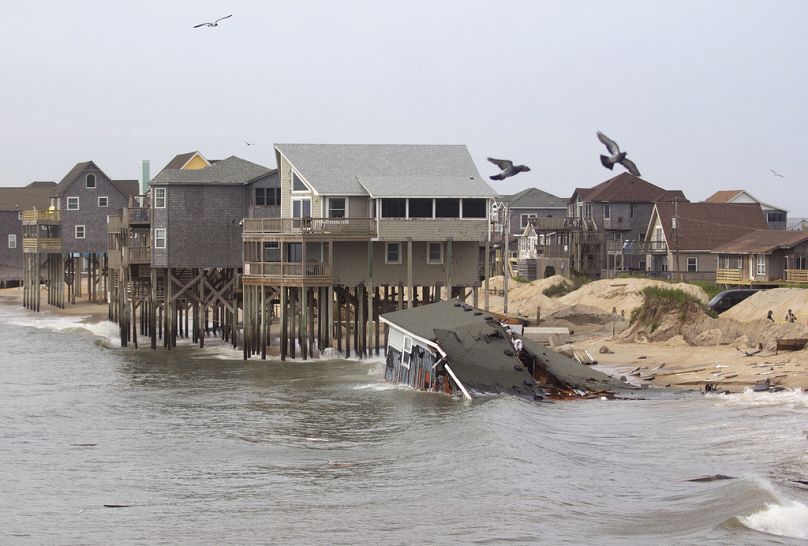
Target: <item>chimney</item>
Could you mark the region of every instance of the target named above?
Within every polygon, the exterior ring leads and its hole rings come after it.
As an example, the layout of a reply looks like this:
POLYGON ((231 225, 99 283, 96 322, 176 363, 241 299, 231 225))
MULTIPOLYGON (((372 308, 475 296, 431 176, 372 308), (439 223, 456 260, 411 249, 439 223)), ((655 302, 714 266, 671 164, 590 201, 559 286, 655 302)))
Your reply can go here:
POLYGON ((149 192, 150 182, 150 160, 141 160, 141 173, 139 181, 139 194, 144 195, 149 192))

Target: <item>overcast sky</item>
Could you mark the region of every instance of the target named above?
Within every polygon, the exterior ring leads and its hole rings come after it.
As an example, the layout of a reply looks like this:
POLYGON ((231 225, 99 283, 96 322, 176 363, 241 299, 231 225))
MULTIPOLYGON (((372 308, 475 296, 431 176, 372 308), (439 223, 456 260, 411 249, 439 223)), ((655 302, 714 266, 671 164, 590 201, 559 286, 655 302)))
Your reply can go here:
POLYGON ((0 116, 0 186, 24 185, 34 180, 60 180, 76 162, 93 159, 112 178, 137 178, 140 159, 151 159, 153 175, 175 154, 198 149, 209 159, 236 155, 274 168, 274 142, 467 144, 482 175, 497 171, 484 160, 488 155, 527 164, 533 171, 492 185, 500 193, 513 193, 531 185, 567 198, 575 187, 590 187, 612 176, 597 160, 604 149, 594 134, 599 129, 616 140, 638 166, 646 180, 669 189, 682 189, 691 201, 702 200, 716 190, 744 188, 765 202, 788 209, 792 216, 808 216, 808 138, 808 1, 579 1, 305 1, 72 1, 2 1, 0 116), (218 28, 192 29, 194 24, 232 13, 218 28))

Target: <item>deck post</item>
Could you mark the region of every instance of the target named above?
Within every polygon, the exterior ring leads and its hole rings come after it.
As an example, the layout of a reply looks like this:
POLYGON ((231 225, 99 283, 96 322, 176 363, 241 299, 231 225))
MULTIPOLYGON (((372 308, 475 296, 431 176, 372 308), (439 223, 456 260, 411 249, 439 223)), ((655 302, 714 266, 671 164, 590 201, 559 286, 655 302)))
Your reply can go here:
POLYGON ((297 288, 289 287, 289 303, 290 307, 289 320, 289 356, 294 360, 296 351, 295 345, 296 341, 296 325, 297 307, 296 303, 297 297, 297 288))
POLYGON ((453 261, 453 240, 451 237, 447 239, 446 245, 447 249, 446 262, 446 277, 447 299, 452 299, 453 277, 453 267, 452 269, 453 261))
POLYGON ((301 354, 303 360, 307 360, 308 356, 308 339, 307 330, 309 314, 309 288, 304 286, 301 289, 301 313, 299 329, 301 354))
POLYGON ((288 346, 288 300, 288 287, 284 286, 281 286, 280 309, 280 350, 281 360, 285 362, 288 346))
POLYGON ((264 285, 260 285, 260 311, 261 341, 261 359, 265 361, 267 353, 267 328, 266 305, 266 288, 264 285))
POLYGON ((411 237, 407 239, 407 302, 408 304, 407 309, 413 309, 413 278, 412 251, 413 241, 411 237))
POLYGON ((484 307, 485 311, 489 311, 489 288, 490 266, 490 243, 487 237, 485 242, 484 261, 484 307))

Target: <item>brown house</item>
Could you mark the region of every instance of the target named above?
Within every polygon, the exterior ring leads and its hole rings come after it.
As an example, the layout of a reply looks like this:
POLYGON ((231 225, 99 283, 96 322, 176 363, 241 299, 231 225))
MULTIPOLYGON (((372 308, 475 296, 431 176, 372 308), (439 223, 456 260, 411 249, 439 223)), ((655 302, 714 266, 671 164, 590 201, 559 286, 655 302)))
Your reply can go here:
POLYGON ((657 203, 652 213, 643 247, 646 254, 647 270, 692 280, 714 280, 718 256, 713 250, 750 232, 768 228, 759 204, 692 203, 680 202, 675 203, 657 203))
POLYGON ((717 255, 719 267, 716 271, 716 282, 720 284, 746 284, 780 282, 789 282, 808 283, 808 233, 800 231, 768 230, 755 230, 713 249, 713 253, 717 255))

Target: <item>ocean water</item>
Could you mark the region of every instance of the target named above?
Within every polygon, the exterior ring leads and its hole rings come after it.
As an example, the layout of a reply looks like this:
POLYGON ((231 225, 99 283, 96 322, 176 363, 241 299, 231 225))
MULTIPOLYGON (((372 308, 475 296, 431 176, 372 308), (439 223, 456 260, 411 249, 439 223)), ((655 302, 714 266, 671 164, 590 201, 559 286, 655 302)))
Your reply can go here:
POLYGON ((112 323, 85 325, 78 319, 36 315, 15 307, 0 307, 0 544, 505 544, 799 544, 808 540, 808 488, 792 480, 808 480, 808 395, 802 392, 746 393, 732 396, 649 392, 646 400, 535 403, 500 396, 470 402, 384 384, 382 360, 246 361, 224 344, 202 350, 188 346, 174 350, 120 349, 112 323), (697 483, 686 480, 718 473, 737 479, 697 483))

